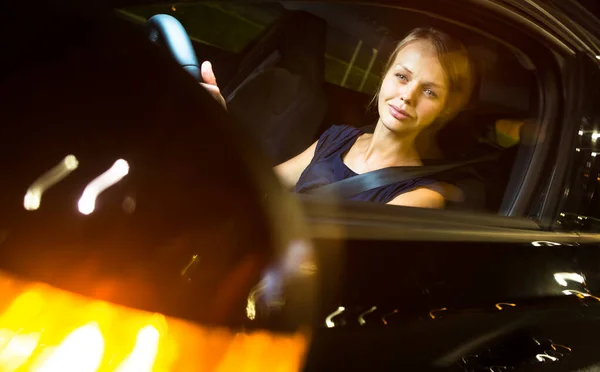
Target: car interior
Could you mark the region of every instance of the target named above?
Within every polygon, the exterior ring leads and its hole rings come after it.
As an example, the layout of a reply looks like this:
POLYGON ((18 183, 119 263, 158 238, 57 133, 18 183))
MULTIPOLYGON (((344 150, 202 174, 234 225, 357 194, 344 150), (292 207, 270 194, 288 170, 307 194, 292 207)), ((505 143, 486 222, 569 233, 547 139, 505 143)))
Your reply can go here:
MULTIPOLYGON (((226 137, 197 147, 196 135, 218 136, 228 132, 210 124, 224 124, 226 115, 163 54, 148 44, 133 45, 111 31, 94 38, 99 43, 77 53, 64 52, 69 43, 77 44, 71 30, 86 24, 67 24, 62 33, 48 32, 36 46, 63 40, 56 52, 29 48, 21 39, 6 71, 16 71, 3 100, 9 123, 19 124, 16 138, 0 149, 0 154, 20 160, 3 168, 20 182, 6 183, 0 201, 9 206, 0 217, 4 226, 17 226, 7 242, 0 229, 2 270, 43 281, 79 294, 205 324, 220 324, 229 310, 235 319, 245 318, 245 300, 222 304, 218 295, 236 287, 242 295, 253 291, 261 274, 257 262, 266 262, 273 240, 262 217, 262 193, 249 180, 240 155, 238 160, 234 140, 226 137), (28 184, 20 181, 47 171, 37 158, 61 159, 63 147, 71 150, 83 164, 75 175, 44 197, 43 208, 34 214, 19 203, 28 184), (128 159, 138 170, 108 192, 102 208, 83 223, 68 199, 119 157, 128 159), (96 279, 91 269, 121 275, 114 298, 86 284, 96 279), (19 80, 38 54, 59 55, 69 62, 56 68, 53 60, 19 80), (218 162, 205 164, 206 156, 229 153, 218 162), (80 265, 89 254, 101 263, 95 266, 80 265), (173 290, 182 278, 187 281, 184 290, 173 290), (203 260, 188 259, 200 249, 203 260), (86 275, 71 277, 71 267, 86 275), (243 198, 255 190, 254 200, 243 198), (155 80, 146 79, 158 69, 155 80), (207 175, 220 182, 207 182, 207 175)), ((254 135, 274 165, 315 141, 333 123, 369 129, 375 114, 368 109, 383 61, 396 41, 415 26, 432 25, 464 39, 480 64, 476 91, 469 106, 438 134, 444 158, 427 160, 449 162, 495 154, 494 161, 477 163, 452 176, 470 198, 448 208, 504 214, 503 206, 511 193, 510 184, 521 182, 521 148, 532 145, 528 136, 535 131, 541 97, 535 68, 525 55, 494 39, 424 13, 342 4, 334 8, 312 3, 202 2, 132 7, 117 11, 135 32, 148 32, 147 20, 158 13, 176 16, 185 26, 199 60, 211 60, 235 124, 254 135), (519 145, 507 146, 499 141, 497 120, 521 120, 519 145), (233 20, 248 27, 211 27, 233 20)), ((554 271, 552 254, 575 266, 572 246, 540 247, 530 241, 537 222, 515 218, 527 235, 508 251, 504 245, 476 240, 441 242, 434 236, 442 223, 424 225, 412 232, 425 237, 421 243, 403 231, 404 246, 375 229, 394 213, 377 215, 361 238, 340 233, 313 237, 322 272, 316 331, 307 370, 371 370, 412 367, 425 360, 439 369, 465 364, 456 370, 494 370, 500 357, 518 355, 513 364, 554 347, 551 341, 518 332, 516 340, 490 349, 490 343, 522 328, 521 308, 531 323, 549 325, 559 341, 594 355, 595 323, 582 321, 583 315, 597 319, 596 307, 529 315, 525 302, 502 308, 490 305, 499 291, 505 300, 539 290, 544 282, 530 280, 532 271, 554 271), (365 306, 357 314, 348 311, 335 319, 338 325, 352 320, 355 328, 326 328, 323 319, 341 304, 365 306), (490 312, 453 313, 452 307, 466 300, 488 306, 490 312), (383 320, 372 330, 354 321, 374 304, 381 307, 368 316, 383 320), (411 301, 438 294, 439 303, 411 301), (401 318, 397 308, 412 316, 410 328, 401 318), (579 344, 564 335, 584 334, 579 344)), ((481 221, 465 231, 466 221, 441 222, 457 230, 450 238, 465 239, 487 223, 499 233, 509 235, 517 229, 497 229, 494 222, 481 221)), ((283 229, 302 219, 284 214, 289 208, 272 197, 283 229)), ((389 223, 395 227, 409 219, 420 222, 429 210, 414 210, 389 223)), ((297 291, 299 298, 286 298, 291 308, 305 316, 312 303, 298 306, 304 293, 297 291)), ((63 19, 43 16, 34 31, 63 19)), ((552 274, 544 278, 556 286, 552 274)))
POLYGON ((175 5, 157 5, 119 9, 120 14, 144 28, 146 19, 158 13, 169 14, 180 20, 190 36, 198 59, 211 61, 232 118, 261 145, 272 164, 276 165, 294 156, 312 144, 330 125, 343 124, 368 130, 374 126, 377 113, 369 106, 378 83, 384 61, 399 40, 413 28, 427 26, 436 27, 462 40, 472 54, 477 76, 475 89, 467 108, 438 132, 438 143, 444 159, 424 159, 425 164, 449 163, 497 153, 493 161, 484 161, 452 171, 448 176, 440 175, 439 179, 457 185, 464 193, 464 201, 447 202, 447 209, 489 212, 503 214, 502 206, 509 179, 521 176, 512 168, 517 162, 518 145, 505 149, 496 141, 495 124, 498 120, 512 120, 526 123, 517 130, 526 134, 538 115, 539 90, 537 86, 535 67, 524 54, 488 37, 441 19, 417 12, 360 5, 339 4, 334 8, 321 3, 272 2, 266 3, 227 3, 200 2, 175 5), (228 14, 230 18, 214 22, 222 28, 206 36, 198 25, 218 14, 228 14), (247 24, 254 26, 251 36, 240 36, 247 24), (238 45, 231 46, 234 38, 239 39, 238 45))

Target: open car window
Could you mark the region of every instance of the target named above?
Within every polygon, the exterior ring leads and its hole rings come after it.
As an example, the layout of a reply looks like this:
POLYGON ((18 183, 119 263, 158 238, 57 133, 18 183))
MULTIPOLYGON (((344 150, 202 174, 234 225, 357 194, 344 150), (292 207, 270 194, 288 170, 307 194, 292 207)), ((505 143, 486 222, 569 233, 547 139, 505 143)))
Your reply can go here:
MULTIPOLYGON (((229 82, 247 52, 253 48, 260 48, 264 35, 272 31, 277 23, 293 12, 299 12, 326 24, 326 32, 320 38, 324 45, 321 57, 323 66, 321 80, 318 84, 318 100, 323 101, 323 114, 304 119, 305 127, 315 127, 307 136, 303 127, 301 145, 287 143, 286 136, 294 137, 297 130, 286 120, 269 122, 268 128, 260 127, 264 121, 256 119, 245 126, 254 133, 261 145, 278 149, 296 147, 295 154, 308 147, 334 125, 345 125, 357 128, 369 127, 377 122, 377 110, 370 104, 380 84, 383 66, 399 40, 415 27, 435 27, 461 40, 467 47, 475 64, 476 80, 472 97, 466 108, 440 130, 435 140, 440 150, 436 157, 424 159, 425 165, 443 164, 496 155, 493 159, 474 163, 443 176, 439 180, 457 186, 463 194, 455 199, 446 199, 446 209, 493 214, 523 216, 526 211, 522 208, 516 213, 512 207, 525 177, 532 172, 530 167, 538 142, 544 135, 544 111, 548 107, 542 107, 544 89, 540 84, 540 63, 554 63, 540 60, 528 50, 521 49, 502 39, 502 35, 491 35, 472 27, 464 27, 448 18, 440 8, 439 15, 405 9, 339 3, 253 2, 205 2, 201 1, 123 8, 122 13, 145 19, 157 13, 170 14, 182 22, 199 52, 197 44, 205 44, 226 53, 229 72, 220 74, 219 67, 214 62, 217 78, 229 82)), ((270 110, 298 110, 299 115, 318 111, 303 102, 280 103, 286 109, 265 105, 270 110)), ((262 118, 263 110, 258 100, 250 100, 245 115, 262 118)), ((211 51, 206 50, 206 54, 198 53, 199 60, 212 60, 211 51)), ((254 69, 240 85, 247 84, 260 69, 254 69)), ((269 112, 265 115, 272 121, 274 114, 269 112)), ((286 55, 281 60, 290 61, 286 55)))

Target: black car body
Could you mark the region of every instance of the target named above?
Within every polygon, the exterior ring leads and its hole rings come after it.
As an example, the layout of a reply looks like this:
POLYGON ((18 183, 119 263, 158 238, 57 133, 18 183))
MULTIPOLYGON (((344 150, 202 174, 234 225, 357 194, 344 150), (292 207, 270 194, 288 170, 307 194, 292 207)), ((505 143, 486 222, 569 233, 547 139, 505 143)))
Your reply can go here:
POLYGON ((0 199, 0 267, 6 275, 44 282, 67 291, 210 326, 292 333, 310 327, 310 345, 303 362, 305 370, 455 369, 460 370, 593 370, 600 362, 596 337, 600 310, 599 162, 600 108, 596 103, 600 85, 600 22, 575 1, 500 0, 430 1, 379 1, 375 3, 272 3, 224 2, 222 10, 266 23, 228 50, 198 38, 192 22, 200 3, 150 5, 136 1, 32 9, 28 19, 20 7, 6 30, 17 30, 6 47, 16 52, 4 59, 1 86, 4 144, 0 149, 3 177, 0 199), (344 44, 327 45, 322 38, 328 28, 343 29, 363 45, 380 44, 381 24, 400 35, 408 25, 425 23, 446 29, 492 42, 498 54, 480 54, 481 61, 497 58, 479 83, 478 98, 465 120, 528 118, 518 145, 502 150, 496 163, 481 163, 475 168, 485 200, 475 207, 458 203, 445 210, 426 210, 287 194, 272 176, 269 163, 311 143, 331 124, 344 119, 345 105, 364 110, 372 67, 349 89, 354 61, 348 62, 343 84, 324 80, 323 73, 338 79, 337 70, 322 63, 323 54, 345 53, 344 44), (248 105, 256 95, 250 77, 277 65, 312 82, 300 93, 326 101, 323 106, 306 99, 310 112, 294 111, 286 117, 316 123, 311 131, 290 132, 296 143, 278 147, 283 137, 271 134, 272 127, 251 133, 258 119, 273 114, 248 105), (227 99, 232 103, 229 118, 161 48, 147 40, 146 18, 159 12, 178 16, 190 34, 198 59, 212 59, 227 99), (97 212, 85 214, 76 208, 81 189, 118 159, 128 159, 128 176, 106 192, 97 212), (71 153, 77 156, 79 168, 49 191, 34 208, 23 208, 23 197, 47 170, 71 153), (110 277, 117 281, 119 290, 103 296, 93 284, 110 277), (264 155, 256 142, 272 147, 264 155), (274 65, 264 64, 278 54, 274 65))

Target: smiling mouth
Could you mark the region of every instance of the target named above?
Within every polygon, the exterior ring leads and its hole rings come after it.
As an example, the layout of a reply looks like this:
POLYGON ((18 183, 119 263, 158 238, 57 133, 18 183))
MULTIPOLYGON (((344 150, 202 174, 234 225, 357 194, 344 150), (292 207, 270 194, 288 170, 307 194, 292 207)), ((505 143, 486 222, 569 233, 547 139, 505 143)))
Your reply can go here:
POLYGON ((398 120, 402 120, 407 119, 412 117, 409 113, 393 105, 389 105, 390 112, 392 116, 398 120))

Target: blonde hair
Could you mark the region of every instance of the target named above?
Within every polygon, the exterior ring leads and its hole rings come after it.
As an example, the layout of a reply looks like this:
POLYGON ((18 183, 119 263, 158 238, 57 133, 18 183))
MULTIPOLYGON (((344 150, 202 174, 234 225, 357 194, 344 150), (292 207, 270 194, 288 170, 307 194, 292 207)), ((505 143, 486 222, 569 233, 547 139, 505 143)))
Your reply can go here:
MULTIPOLYGON (((426 41, 432 46, 447 77, 449 85, 449 92, 445 109, 438 119, 439 124, 434 127, 439 127, 453 118, 466 106, 470 99, 475 80, 473 64, 466 48, 462 43, 443 32, 432 28, 415 28, 407 36, 398 43, 394 50, 390 55, 385 65, 382 76, 382 81, 388 73, 400 51, 409 44, 416 41, 426 41)), ((376 104, 381 88, 381 83, 376 93, 372 100, 370 105, 376 104)))

